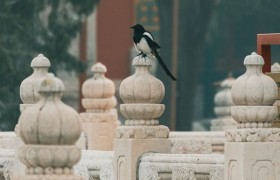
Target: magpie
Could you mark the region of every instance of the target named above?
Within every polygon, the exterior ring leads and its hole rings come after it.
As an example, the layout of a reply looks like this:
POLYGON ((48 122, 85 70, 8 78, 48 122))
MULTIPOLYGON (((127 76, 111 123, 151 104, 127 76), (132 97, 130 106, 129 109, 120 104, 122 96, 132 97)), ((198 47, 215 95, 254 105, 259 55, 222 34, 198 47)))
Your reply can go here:
POLYGON ((160 47, 154 40, 154 39, 151 33, 145 30, 145 29, 141 24, 137 24, 131 27, 134 31, 133 40, 136 51, 140 53, 139 55, 141 55, 144 57, 150 54, 157 59, 159 63, 168 76, 173 80, 176 81, 176 79, 171 73, 166 66, 162 59, 158 53, 158 51, 160 47))

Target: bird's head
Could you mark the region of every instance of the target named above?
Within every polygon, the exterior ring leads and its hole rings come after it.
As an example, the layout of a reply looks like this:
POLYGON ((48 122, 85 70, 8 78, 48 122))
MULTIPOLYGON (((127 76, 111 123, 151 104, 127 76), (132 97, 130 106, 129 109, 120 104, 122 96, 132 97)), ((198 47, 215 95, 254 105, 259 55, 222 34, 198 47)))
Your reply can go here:
POLYGON ((134 32, 138 34, 139 32, 139 34, 143 34, 145 31, 144 27, 140 24, 137 24, 129 28, 135 29, 134 30, 134 32))

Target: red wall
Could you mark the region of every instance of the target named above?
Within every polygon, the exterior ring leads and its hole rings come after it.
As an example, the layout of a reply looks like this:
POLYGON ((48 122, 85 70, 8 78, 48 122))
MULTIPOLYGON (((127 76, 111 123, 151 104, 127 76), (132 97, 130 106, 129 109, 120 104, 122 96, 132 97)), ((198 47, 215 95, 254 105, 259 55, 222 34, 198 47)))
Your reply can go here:
POLYGON ((106 76, 113 79, 122 79, 128 76, 130 64, 131 64, 129 56, 130 56, 130 49, 133 45, 132 36, 132 32, 130 28, 133 24, 134 14, 134 0, 101 0, 97 10, 97 61, 101 62, 107 66, 107 71, 106 76))

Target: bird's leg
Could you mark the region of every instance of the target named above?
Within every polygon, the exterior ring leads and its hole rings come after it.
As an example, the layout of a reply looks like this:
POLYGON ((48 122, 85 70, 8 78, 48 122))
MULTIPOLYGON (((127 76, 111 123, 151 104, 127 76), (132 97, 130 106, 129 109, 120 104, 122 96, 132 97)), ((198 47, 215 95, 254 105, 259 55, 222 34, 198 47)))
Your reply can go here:
POLYGON ((148 55, 142 52, 142 58, 148 57, 146 56, 148 55))
POLYGON ((143 52, 140 52, 137 56, 143 55, 143 52))
POLYGON ((147 63, 146 60, 147 54, 143 53, 142 55, 142 59, 143 57, 145 61, 145 65, 147 63))

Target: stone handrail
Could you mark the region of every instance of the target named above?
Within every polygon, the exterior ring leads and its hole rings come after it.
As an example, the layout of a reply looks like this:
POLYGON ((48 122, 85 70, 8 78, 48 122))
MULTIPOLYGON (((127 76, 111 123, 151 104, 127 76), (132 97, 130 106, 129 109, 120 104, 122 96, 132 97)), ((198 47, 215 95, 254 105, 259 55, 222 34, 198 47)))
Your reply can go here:
POLYGON ((141 157, 141 161, 139 164, 139 179, 143 180, 158 179, 176 179, 197 180, 195 179, 223 180, 223 174, 224 155, 204 154, 168 154, 150 153, 146 153, 141 157))

